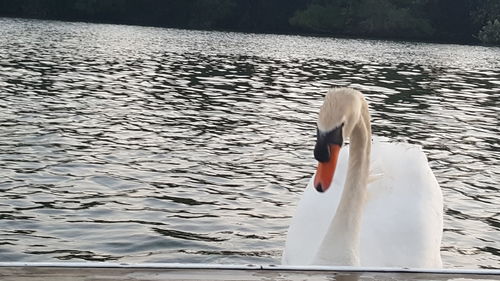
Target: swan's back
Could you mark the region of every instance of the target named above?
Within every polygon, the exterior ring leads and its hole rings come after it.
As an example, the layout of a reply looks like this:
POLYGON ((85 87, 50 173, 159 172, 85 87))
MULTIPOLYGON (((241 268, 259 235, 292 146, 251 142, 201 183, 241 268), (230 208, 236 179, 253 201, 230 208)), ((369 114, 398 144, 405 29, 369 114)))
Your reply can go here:
MULTIPOLYGON (((399 144, 376 141, 372 144, 371 165, 367 201, 363 214, 360 238, 360 262, 362 266, 377 266, 422 268, 441 267, 440 248, 442 232, 442 197, 440 188, 420 147, 407 144, 399 144)), ((317 193, 310 182, 303 194, 289 228, 286 245, 282 261, 285 264, 306 265, 311 264, 326 231, 335 214, 344 184, 347 171, 348 149, 343 148, 340 155, 333 184, 325 193, 317 193)))

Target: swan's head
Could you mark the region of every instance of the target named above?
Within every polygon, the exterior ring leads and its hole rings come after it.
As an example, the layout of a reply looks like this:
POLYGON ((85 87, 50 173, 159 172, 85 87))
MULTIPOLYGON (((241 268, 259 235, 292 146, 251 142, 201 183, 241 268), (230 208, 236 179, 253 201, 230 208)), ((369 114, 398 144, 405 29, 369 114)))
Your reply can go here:
POLYGON ((332 89, 327 93, 323 104, 320 109, 317 125, 317 140, 314 151, 315 159, 319 162, 314 180, 314 186, 317 191, 322 192, 326 191, 329 187, 333 179, 334 174, 340 149, 343 144, 345 139, 349 138, 354 128, 359 121, 364 98, 360 92, 352 89, 344 88, 332 89))

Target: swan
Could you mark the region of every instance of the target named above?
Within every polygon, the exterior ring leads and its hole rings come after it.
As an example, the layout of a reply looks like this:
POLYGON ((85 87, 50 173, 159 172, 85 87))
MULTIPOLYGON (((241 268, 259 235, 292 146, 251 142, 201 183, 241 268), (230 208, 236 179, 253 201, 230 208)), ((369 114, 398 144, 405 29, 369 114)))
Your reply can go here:
POLYGON ((329 90, 320 109, 317 124, 317 139, 313 154, 318 162, 317 170, 303 193, 289 227, 285 246, 282 257, 282 265, 327 265, 412 268, 442 268, 440 251, 443 223, 443 202, 441 190, 428 164, 427 159, 420 146, 401 143, 391 143, 377 139, 372 140, 368 105, 362 93, 351 88, 339 88, 329 90), (343 146, 346 139, 350 139, 350 145, 343 146))

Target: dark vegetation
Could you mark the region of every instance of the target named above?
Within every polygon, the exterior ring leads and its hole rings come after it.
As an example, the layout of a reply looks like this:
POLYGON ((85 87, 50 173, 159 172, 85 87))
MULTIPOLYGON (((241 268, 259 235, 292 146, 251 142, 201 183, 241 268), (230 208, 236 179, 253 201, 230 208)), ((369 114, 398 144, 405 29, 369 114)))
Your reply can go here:
POLYGON ((0 16, 116 23, 199 29, 208 29, 282 33, 322 34, 336 36, 386 38, 397 39, 468 43, 500 44, 500 0, 0 0, 0 16))

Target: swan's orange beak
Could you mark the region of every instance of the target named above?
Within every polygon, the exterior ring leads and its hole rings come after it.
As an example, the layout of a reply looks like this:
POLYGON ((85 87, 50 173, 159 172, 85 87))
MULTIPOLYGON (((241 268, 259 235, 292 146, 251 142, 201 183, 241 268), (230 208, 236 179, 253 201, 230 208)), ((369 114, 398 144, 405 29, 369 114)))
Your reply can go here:
POLYGON ((318 166, 314 180, 314 185, 315 189, 319 192, 325 192, 330 186, 331 182, 332 182, 336 167, 340 149, 340 145, 333 144, 328 145, 330 158, 327 162, 318 162, 318 166))

